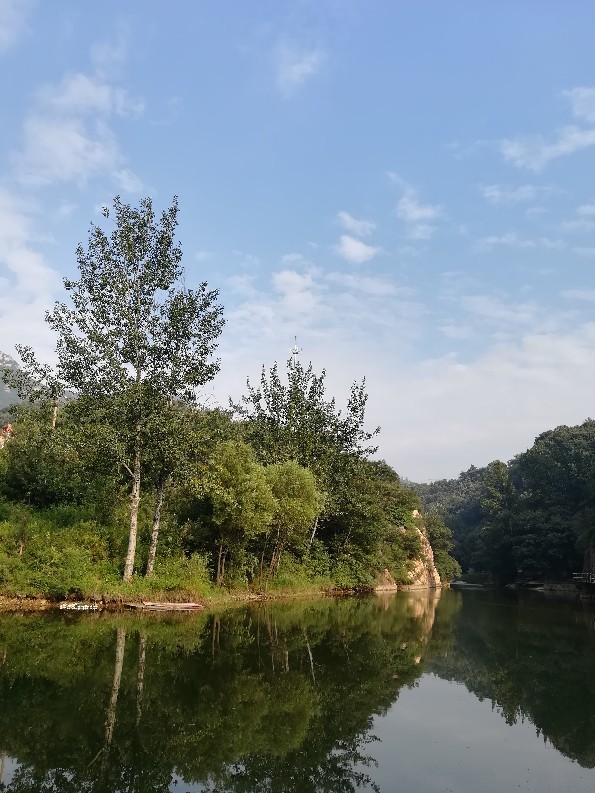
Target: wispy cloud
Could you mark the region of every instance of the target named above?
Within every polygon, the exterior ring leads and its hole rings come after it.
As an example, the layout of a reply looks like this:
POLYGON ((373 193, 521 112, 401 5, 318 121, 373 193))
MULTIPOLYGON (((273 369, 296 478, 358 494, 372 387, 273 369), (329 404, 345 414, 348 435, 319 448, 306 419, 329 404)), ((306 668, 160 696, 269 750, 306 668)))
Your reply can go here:
POLYGON ((590 302, 595 302, 595 290, 591 289, 574 289, 570 290, 565 290, 561 292, 562 297, 569 300, 585 301, 590 302))
POLYGON ((541 237, 533 239, 519 237, 515 232, 509 232, 504 234, 487 236, 482 238, 477 241, 476 248, 482 250, 488 250, 500 246, 505 246, 517 248, 529 248, 560 249, 564 248, 565 244, 562 240, 552 239, 545 237, 541 237))
POLYGON ((541 135, 530 136, 503 140, 500 145, 501 152, 506 160, 521 168, 526 168, 535 172, 540 172, 554 159, 572 154, 595 145, 595 130, 581 128, 574 126, 567 126, 557 132, 553 140, 549 141, 541 135))
POLYGON ((29 186, 44 186, 52 184, 72 182, 82 187, 92 177, 109 175, 119 189, 125 192, 139 192, 143 187, 141 180, 128 168, 110 123, 111 116, 137 117, 143 113, 143 102, 131 97, 127 91, 106 81, 95 74, 76 73, 67 75, 57 84, 45 85, 37 92, 35 105, 24 121, 22 149, 13 157, 19 181, 29 186))
POLYGON ((335 251, 343 258, 353 264, 361 264, 371 260, 381 251, 381 247, 369 245, 358 239, 349 235, 341 235, 338 245, 334 246, 335 251))
POLYGON ((27 29, 27 20, 35 4, 35 0, 0 0, 0 53, 6 51, 15 45, 27 29))
POLYGON ((337 219, 344 229, 358 236, 367 236, 376 228, 376 224, 370 220, 362 219, 357 219, 345 211, 340 211, 337 215, 337 219))
POLYGON ((538 313, 537 306, 532 303, 512 304, 492 295, 478 294, 461 297, 461 306, 470 313, 486 321, 498 323, 528 325, 534 323, 538 313))
POLYGON ((544 194, 545 188, 539 188, 533 185, 527 184, 516 187, 512 187, 507 185, 492 184, 490 185, 480 185, 479 188, 484 198, 490 203, 495 205, 517 203, 536 200, 537 196, 544 194))
POLYGON ((524 168, 536 172, 542 171, 552 160, 575 153, 595 145, 595 130, 591 125, 595 124, 595 87, 578 87, 562 93, 570 103, 572 116, 588 126, 566 125, 556 130, 549 138, 541 134, 502 139, 499 144, 500 150, 505 160, 520 168, 524 168))
POLYGON ((419 200, 417 189, 397 174, 389 172, 389 179, 403 190, 403 194, 397 203, 396 208, 397 217, 407 225, 407 238, 415 240, 423 240, 431 238, 436 230, 435 222, 444 216, 443 210, 440 205, 424 204, 419 200))
POLYGON ((37 248, 36 241, 40 235, 34 232, 31 214, 34 209, 6 190, 0 187, 0 270, 3 287, 0 291, 0 338, 2 342, 2 351, 10 353, 16 343, 35 343, 44 353, 48 352, 48 335, 43 320, 44 313, 51 305, 54 294, 60 284, 58 273, 51 267, 37 248))
MULTIPOLYGON (((393 283, 385 278, 344 273, 331 272, 327 274, 327 280, 333 284, 337 284, 343 287, 369 296, 384 297, 396 294, 398 290, 393 283)), ((405 290, 400 289, 401 294, 405 294, 405 290)))
POLYGON ((324 51, 317 49, 304 49, 285 41, 278 44, 275 51, 276 82, 281 93, 286 97, 291 95, 305 83, 319 72, 325 57, 324 51))
POLYGON ((591 220, 587 217, 578 218, 562 221, 559 225, 560 230, 565 233, 590 233, 595 227, 595 221, 591 220))
POLYGON ((587 246, 576 246, 571 249, 573 253, 577 255, 582 257, 589 258, 595 257, 595 247, 587 246))
POLYGON ((38 93, 39 103, 42 108, 59 114, 78 115, 85 115, 89 113, 94 113, 106 116, 113 114, 124 116, 139 116, 144 111, 144 105, 141 100, 132 98, 127 91, 120 87, 112 85, 96 76, 82 73, 67 74, 58 85, 47 85, 41 88, 38 93))
POLYGON ((595 88, 591 87, 576 87, 563 93, 571 102, 572 113, 574 117, 595 125, 595 88))

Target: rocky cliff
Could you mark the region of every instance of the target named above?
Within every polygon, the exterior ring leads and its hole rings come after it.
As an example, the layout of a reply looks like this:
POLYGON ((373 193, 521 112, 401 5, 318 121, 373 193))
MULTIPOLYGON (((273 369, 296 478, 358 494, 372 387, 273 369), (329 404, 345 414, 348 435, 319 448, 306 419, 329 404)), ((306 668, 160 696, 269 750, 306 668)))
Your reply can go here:
MULTIPOLYGON (((375 590, 379 592, 401 590, 420 590, 441 588, 442 584, 440 577, 435 565, 433 551, 422 525, 416 529, 418 533, 421 545, 421 555, 413 561, 408 576, 410 581, 405 584, 397 584, 388 570, 384 570, 380 575, 375 590)), ((413 517, 422 518, 418 510, 414 510, 413 517)))

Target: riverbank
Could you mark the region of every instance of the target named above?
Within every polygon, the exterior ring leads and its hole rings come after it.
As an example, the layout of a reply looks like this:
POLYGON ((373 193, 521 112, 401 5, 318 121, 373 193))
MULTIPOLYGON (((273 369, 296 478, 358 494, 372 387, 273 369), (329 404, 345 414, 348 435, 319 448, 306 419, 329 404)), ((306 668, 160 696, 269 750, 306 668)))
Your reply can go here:
MULTIPOLYGON (((216 607, 254 602, 293 600, 314 598, 315 599, 330 597, 335 598, 360 595, 383 594, 394 592, 416 592, 433 591, 449 588, 447 584, 441 587, 413 587, 406 585, 389 588, 384 586, 344 589, 325 586, 290 589, 274 589, 264 592, 253 592, 245 590, 222 590, 198 597, 190 597, 188 593, 163 592, 159 598, 152 592, 151 602, 183 603, 187 602, 198 603, 207 609, 216 607)), ((149 598, 136 596, 98 599, 64 600, 55 600, 30 595, 21 597, 0 595, 0 612, 33 612, 57 610, 82 611, 121 611, 129 605, 136 607, 142 606, 149 598)))

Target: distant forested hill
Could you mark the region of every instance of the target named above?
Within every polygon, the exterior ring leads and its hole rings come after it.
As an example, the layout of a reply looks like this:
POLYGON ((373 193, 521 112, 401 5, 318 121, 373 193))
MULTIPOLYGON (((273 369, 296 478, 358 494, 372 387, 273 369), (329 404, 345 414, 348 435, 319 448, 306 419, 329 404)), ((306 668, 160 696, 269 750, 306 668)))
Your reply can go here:
POLYGON ((562 579, 581 569, 584 549, 595 542, 595 420, 588 419, 580 425, 558 427, 538 435, 533 446, 507 463, 496 460, 484 468, 471 467, 457 478, 425 484, 407 482, 408 486, 420 497, 427 511, 436 511, 452 531, 454 543, 453 554, 465 571, 473 570, 483 572, 498 583, 507 583, 517 578, 562 579))

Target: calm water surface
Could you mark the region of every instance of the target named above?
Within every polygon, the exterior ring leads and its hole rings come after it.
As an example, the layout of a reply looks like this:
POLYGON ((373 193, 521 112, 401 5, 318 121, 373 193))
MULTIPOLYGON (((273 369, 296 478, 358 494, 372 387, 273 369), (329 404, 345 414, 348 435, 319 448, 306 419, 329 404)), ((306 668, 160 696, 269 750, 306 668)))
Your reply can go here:
POLYGON ((348 793, 357 790, 390 793, 506 793, 512 791, 591 793, 595 788, 595 609, 575 603, 530 596, 445 592, 260 605, 213 614, 164 616, 64 614, 0 616, 0 790, 15 793, 200 791, 348 793))

